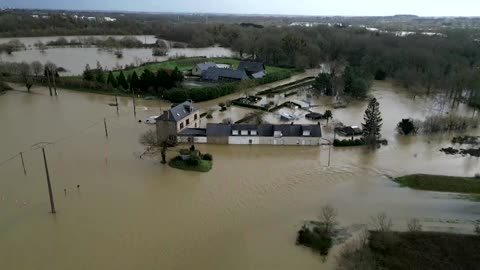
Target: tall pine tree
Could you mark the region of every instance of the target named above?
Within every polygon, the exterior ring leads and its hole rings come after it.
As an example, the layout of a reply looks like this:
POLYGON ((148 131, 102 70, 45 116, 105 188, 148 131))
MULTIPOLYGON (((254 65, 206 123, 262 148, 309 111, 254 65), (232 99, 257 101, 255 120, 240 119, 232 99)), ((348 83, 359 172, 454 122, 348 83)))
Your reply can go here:
POLYGON ((140 87, 140 81, 138 76, 136 72, 137 71, 134 71, 131 76, 130 81, 130 89, 133 90, 138 91, 138 90, 140 87))
POLYGON ((107 84, 113 87, 113 88, 117 88, 118 86, 117 79, 116 81, 114 74, 113 76, 113 72, 110 71, 107 79, 107 84))
POLYGON ((129 89, 129 86, 125 76, 123 72, 124 71, 121 71, 117 79, 118 85, 121 86, 122 86, 122 88, 126 90, 129 89))
POLYGON ((368 145, 372 146, 376 145, 381 136, 380 133, 381 128, 383 119, 381 117, 381 113, 379 109, 379 104, 375 97, 370 102, 365 112, 364 119, 365 123, 362 123, 363 133, 363 137, 365 141, 368 145))

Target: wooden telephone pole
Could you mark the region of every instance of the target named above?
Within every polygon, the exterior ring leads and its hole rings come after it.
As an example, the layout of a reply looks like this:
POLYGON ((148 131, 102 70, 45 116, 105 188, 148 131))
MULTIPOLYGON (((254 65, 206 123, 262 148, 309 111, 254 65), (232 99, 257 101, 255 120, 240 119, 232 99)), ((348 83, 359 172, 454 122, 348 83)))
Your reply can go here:
POLYGON ((51 212, 52 214, 56 214, 55 206, 54 201, 52 189, 50 178, 47 161, 44 147, 42 147, 42 150, 44 162, 46 175, 48 188, 50 203, 51 208, 51 212))

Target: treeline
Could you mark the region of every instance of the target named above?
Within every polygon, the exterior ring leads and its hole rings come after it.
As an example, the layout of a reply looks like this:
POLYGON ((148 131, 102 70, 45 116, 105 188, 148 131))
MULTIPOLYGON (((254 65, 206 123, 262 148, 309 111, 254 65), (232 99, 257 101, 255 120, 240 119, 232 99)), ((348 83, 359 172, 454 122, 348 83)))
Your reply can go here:
POLYGON ((370 78, 383 79, 389 78, 398 81, 401 85, 415 94, 424 89, 427 93, 438 90, 445 91, 455 102, 467 98, 469 103, 480 105, 480 77, 478 69, 480 65, 480 45, 469 30, 454 30, 446 32, 447 37, 420 35, 412 35, 403 37, 387 34, 370 32, 362 28, 317 26, 313 27, 271 27, 257 28, 223 24, 182 24, 159 28, 156 36, 164 38, 188 43, 192 46, 209 46, 216 44, 234 49, 244 57, 252 57, 263 61, 267 64, 278 66, 315 67, 322 63, 327 63, 341 77, 346 66, 350 66, 352 87, 363 91, 370 78))
MULTIPOLYGON (((137 48, 144 47, 144 43, 134 37, 130 37, 126 37, 118 38, 110 37, 103 39, 104 38, 91 37, 77 38, 69 40, 64 37, 60 37, 57 39, 46 43, 47 46, 95 46, 105 48, 118 48, 116 47, 125 48, 137 48)), ((42 44, 36 45, 37 47, 42 44)))
POLYGON ((129 93, 133 92, 144 95, 162 96, 166 90, 171 89, 180 85, 184 78, 182 73, 176 68, 173 70, 166 70, 162 69, 156 72, 153 72, 148 69, 144 69, 140 77, 135 70, 126 77, 123 71, 120 71, 116 77, 112 71, 107 73, 98 62, 96 69, 91 69, 88 63, 83 73, 83 80, 87 82, 98 84, 106 86, 105 89, 116 90, 129 93))
POLYGON ((24 44, 18 40, 12 40, 10 41, 5 43, 1 43, 0 46, 0 54, 3 53, 11 54, 16 51, 22 50, 26 48, 24 44))

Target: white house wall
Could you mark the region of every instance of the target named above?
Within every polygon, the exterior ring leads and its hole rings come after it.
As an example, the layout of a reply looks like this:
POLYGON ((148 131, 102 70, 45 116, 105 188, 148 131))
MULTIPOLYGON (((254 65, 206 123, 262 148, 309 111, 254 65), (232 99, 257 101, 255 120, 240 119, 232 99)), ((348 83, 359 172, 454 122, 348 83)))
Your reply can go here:
POLYGON ((236 145, 260 144, 260 137, 256 136, 229 136, 228 142, 230 143, 228 144, 236 145), (251 140, 251 144, 250 142, 251 140))
POLYGON ((203 136, 196 136, 192 137, 182 136, 178 136, 177 139, 178 142, 181 143, 207 143, 207 137, 203 136))

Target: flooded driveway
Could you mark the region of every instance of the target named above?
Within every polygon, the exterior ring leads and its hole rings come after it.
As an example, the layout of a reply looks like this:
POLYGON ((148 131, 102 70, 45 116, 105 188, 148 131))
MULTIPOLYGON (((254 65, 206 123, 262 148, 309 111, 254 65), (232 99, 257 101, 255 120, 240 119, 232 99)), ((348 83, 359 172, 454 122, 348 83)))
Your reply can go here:
MULTIPOLYGON (((420 118, 430 113, 429 102, 397 94, 389 83, 374 85, 374 94, 379 100, 384 120, 382 134, 391 142, 374 153, 361 148, 333 149, 332 166, 327 168, 328 147, 232 146, 198 145, 199 150, 213 154, 214 164, 212 171, 204 174, 176 170, 160 164, 159 158, 137 159, 143 148, 138 142, 139 135, 150 127, 136 121, 158 113, 167 104, 156 101, 142 101, 135 119, 131 99, 120 98, 120 116, 110 107, 113 97, 61 90, 59 97, 50 97, 46 88, 34 88, 32 95, 21 91, 11 91, 0 97, 0 163, 23 150, 28 174, 24 176, 19 157, 5 163, 0 168, 0 260, 4 269, 28 270, 33 269, 248 269, 332 269, 335 256, 330 256, 325 263, 316 254, 295 245, 296 232, 303 221, 316 218, 322 205, 328 202, 338 209, 341 226, 368 223, 370 216, 385 210, 399 229, 404 228, 406 218, 417 217, 422 221, 425 229, 444 228, 470 229, 470 222, 480 218, 480 204, 455 198, 451 195, 399 188, 384 176, 412 173, 429 173, 459 175, 472 175, 480 169, 479 158, 447 156, 437 150, 448 144, 452 136, 398 138, 393 129, 402 116, 420 118), (46 148, 57 210, 56 217, 49 214, 49 203, 41 152, 30 147, 37 142, 55 142, 46 148), (107 119, 109 138, 105 139, 103 117, 107 119)), ((358 102, 346 109, 334 110, 334 117, 348 124, 360 124, 367 103, 358 102)), ((318 110, 322 112, 331 102, 320 97, 318 110)), ((204 109, 230 97, 198 104, 204 109)), ((167 156, 175 156, 173 149, 167 156)), ((471 113, 465 108, 460 109, 466 113, 471 113)), ((478 130, 469 134, 480 134, 478 130)))

